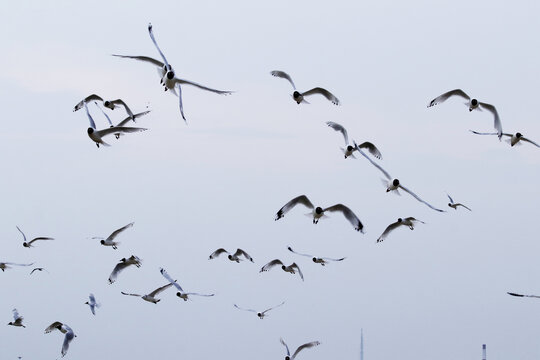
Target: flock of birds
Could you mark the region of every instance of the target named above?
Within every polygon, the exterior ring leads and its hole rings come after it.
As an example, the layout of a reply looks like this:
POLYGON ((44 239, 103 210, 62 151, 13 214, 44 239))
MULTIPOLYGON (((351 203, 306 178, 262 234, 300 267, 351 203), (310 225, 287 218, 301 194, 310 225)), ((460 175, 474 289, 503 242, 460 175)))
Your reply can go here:
MULTIPOLYGON (((75 105, 74 112, 84 108, 90 125, 87 131, 89 138, 98 146, 111 146, 102 139, 109 135, 113 135, 118 139, 126 134, 145 131, 146 128, 129 126, 151 111, 134 113, 122 99, 105 100, 99 95, 91 94, 75 105), (87 105, 94 103, 107 120, 109 127, 98 129, 87 105), (112 110, 123 107, 127 117, 115 125, 102 107, 112 110)), ((344 141, 343 154, 345 159, 351 158, 356 159, 355 154, 360 154, 382 173, 385 179, 381 179, 387 192, 398 193, 401 189, 418 201, 437 212, 447 212, 424 200, 411 190, 403 185, 399 179, 392 176, 374 159, 382 160, 382 152, 371 142, 358 143, 354 140, 350 141, 347 131, 343 126, 335 122, 329 121, 325 125, 342 134, 344 141)), ((153 33, 152 25, 148 24, 149 35, 160 56, 162 61, 146 56, 112 55, 116 57, 138 60, 155 66, 164 90, 172 93, 178 97, 180 114, 187 124, 182 101, 182 85, 190 85, 203 90, 226 95, 234 91, 217 90, 188 80, 178 78, 174 70, 159 47, 153 33)), ((339 203, 328 207, 315 206, 306 195, 299 195, 284 204, 276 213, 275 220, 279 220, 296 207, 300 205, 311 211, 307 214, 315 225, 329 213, 340 213, 356 231, 363 233, 364 225, 354 211, 345 205, 339 203)), ((519 132, 512 134, 503 132, 501 121, 495 106, 473 99, 460 89, 455 89, 438 96, 429 103, 428 108, 440 104, 452 97, 464 98, 469 111, 484 109, 493 115, 493 122, 496 132, 490 133, 472 132, 479 135, 497 135, 500 140, 503 136, 508 137, 507 141, 512 146, 527 142, 540 148, 537 143, 525 137, 519 132)), ((176 288, 176 296, 185 301, 192 296, 212 297, 216 294, 189 292, 184 290, 174 277, 170 276, 165 269, 160 268, 160 273, 167 282, 146 294, 133 293, 121 291, 123 295, 137 297, 154 304, 160 302, 158 295, 170 288, 176 288)), ((287 80, 292 86, 294 91, 292 97, 297 104, 307 103, 306 98, 316 95, 321 95, 335 105, 341 105, 339 100, 333 93, 319 86, 303 92, 298 91, 292 78, 285 72, 276 70, 269 73, 273 76, 287 80)), ((72 328, 64 323, 56 321, 45 328, 45 334, 57 330, 65 335, 60 354, 65 356, 73 339, 77 336, 72 328)), ((113 284, 124 270, 131 267, 140 268, 143 262, 139 257, 133 255, 119 260, 112 270, 108 279, 109 284, 113 284)), ((387 226, 376 241, 381 243, 396 229, 405 226, 413 231, 416 224, 425 224, 420 220, 410 216, 401 218, 387 226)), ((226 254, 229 261, 237 263, 244 261, 255 262, 245 250, 239 248, 233 252, 220 247, 209 255, 210 261, 226 254)), ((265 272, 277 267, 293 275, 297 274, 303 282, 304 276, 297 262, 286 265, 279 259, 273 259, 260 268, 260 272, 265 272)), ((128 229, 133 227, 134 223, 130 223, 112 232, 108 237, 94 237, 101 245, 111 247, 116 250, 120 244, 116 238, 128 229)), ((347 259, 322 257, 295 251, 289 246, 286 250, 299 256, 311 258, 314 263, 324 266, 331 262, 340 262, 347 259)), ((286 351, 285 360, 292 360, 302 351, 319 345, 320 341, 314 341, 298 346, 291 356, 288 345, 281 338, 280 341, 286 351)), ((234 304, 235 308, 242 311, 253 312, 261 319, 265 318, 269 312, 284 305, 284 301, 279 304, 263 310, 255 310, 234 304)), ((21 229, 17 227, 23 238, 23 246, 27 248, 34 247, 37 242, 55 240, 50 237, 37 237, 29 241, 21 229)), ((25 327, 23 320, 17 309, 12 309, 13 319, 8 325, 16 327, 25 327)), ((89 299, 86 303, 94 316, 100 305, 93 294, 89 294, 89 299)), ((454 202, 451 196, 447 194, 449 201, 448 206, 456 210, 460 207, 472 211, 465 204, 454 202)), ((3 272, 13 266, 30 266, 34 263, 27 264, 0 262, 0 268, 3 272)), ((509 295, 523 297, 540 297, 533 295, 525 295, 508 292, 509 295)), ((43 268, 37 267, 30 272, 30 276, 36 271, 47 271, 43 268)))

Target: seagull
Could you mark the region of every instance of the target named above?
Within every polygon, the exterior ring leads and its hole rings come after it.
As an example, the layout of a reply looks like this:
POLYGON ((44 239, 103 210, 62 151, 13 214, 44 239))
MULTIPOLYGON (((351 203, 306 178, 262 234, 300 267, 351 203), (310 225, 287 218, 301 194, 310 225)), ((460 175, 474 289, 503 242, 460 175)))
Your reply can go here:
POLYGON ((126 127, 110 127, 106 129, 96 130, 96 125, 88 110, 86 103, 84 103, 84 107, 90 123, 90 127, 87 129, 88 137, 95 142, 97 147, 99 148, 100 144, 106 146, 110 146, 109 144, 104 142, 101 137, 111 134, 115 134, 119 133, 121 134, 126 133, 130 133, 144 131, 148 130, 144 128, 126 127))
MULTIPOLYGON (((343 126, 337 123, 329 121, 325 123, 333 129, 342 133, 345 143, 345 148, 339 148, 343 151, 345 159, 349 157, 356 158, 353 153, 357 149, 349 144, 348 136, 347 131, 343 126)), ((370 142, 365 142, 357 146, 360 148, 366 148, 374 156, 379 159, 382 159, 382 155, 375 145, 370 142)))
POLYGON ((105 239, 101 237, 94 237, 91 239, 101 239, 100 243, 105 246, 110 246, 114 249, 117 249, 117 245, 121 244, 120 243, 113 240, 119 235, 119 234, 128 228, 132 227, 134 223, 134 222, 128 224, 123 227, 116 230, 105 239))
POLYGON ((54 238, 46 237, 39 237, 35 238, 30 241, 27 242, 27 239, 25 235, 22 231, 17 225, 16 227, 18 230, 23 236, 23 246, 27 248, 33 247, 32 244, 33 243, 36 241, 41 240, 54 240, 54 238))
POLYGON ((93 94, 88 96, 77 104, 75 106, 73 110, 75 112, 82 108, 87 102, 94 101, 101 101, 105 107, 110 108, 108 109, 114 110, 116 107, 123 106, 129 116, 129 117, 133 118, 134 115, 130 109, 123 100, 119 99, 113 100, 103 100, 99 95, 93 94))
POLYGON ((243 250, 239 248, 237 249, 235 253, 231 255, 229 252, 222 248, 220 248, 215 251, 209 256, 209 260, 217 258, 220 254, 225 253, 229 254, 228 256, 227 256, 229 260, 234 261, 238 263, 244 259, 239 258, 241 256, 245 257, 248 261, 254 262, 252 258, 249 254, 243 250))
POLYGON ((392 178, 388 172, 386 171, 379 165, 370 158, 360 149, 358 147, 356 143, 354 143, 356 148, 360 153, 363 156, 370 161, 370 163, 380 170, 384 175, 387 178, 388 182, 386 180, 382 180, 386 188, 386 192, 395 191, 399 195, 398 189, 401 189, 408 193, 412 196, 419 201, 423 203, 432 209, 439 212, 445 212, 445 210, 438 209, 423 200, 410 190, 402 185, 398 178, 392 178))
POLYGON ((521 297, 525 297, 540 298, 540 296, 534 295, 526 295, 520 294, 509 292, 506 293, 512 296, 521 297))
POLYGON ((411 229, 409 230, 414 230, 414 226, 416 222, 421 222, 419 223, 425 224, 423 221, 416 219, 413 217, 409 217, 402 219, 403 218, 398 218, 398 220, 387 227, 377 240, 377 243, 381 242, 386 239, 389 233, 398 227, 403 225, 407 226, 411 229))
POLYGON ((307 254, 299 253, 295 251, 289 246, 290 247, 287 247, 288 250, 298 255, 309 257, 311 257, 313 262, 316 263, 320 264, 323 266, 325 266, 328 262, 329 261, 341 261, 347 258, 345 257, 337 259, 330 258, 324 257, 316 257, 312 255, 307 254))
POLYGON ((340 105, 340 102, 337 97, 327 90, 323 88, 317 87, 302 93, 298 92, 295 85, 290 76, 286 73, 282 71, 275 70, 270 72, 272 76, 283 78, 289 81, 293 87, 294 91, 292 95, 293 99, 299 104, 303 102, 308 103, 304 98, 304 97, 315 94, 319 94, 325 97, 335 105, 340 105))
POLYGON ((6 268, 7 269, 11 267, 8 265, 15 266, 30 266, 34 264, 35 263, 26 264, 22 264, 7 262, 0 262, 0 271, 1 269, 3 273, 4 272, 6 268))
POLYGON ((99 96, 95 94, 91 94, 84 99, 80 101, 80 102, 76 104, 73 110, 74 112, 80 110, 87 102, 94 101, 99 101, 103 102, 103 99, 99 96))
POLYGON ((208 297, 214 296, 216 294, 203 294, 190 292, 190 293, 184 291, 181 286, 177 283, 177 280, 173 280, 170 276, 166 271, 165 269, 161 268, 160 267, 160 272, 170 283, 170 285, 174 285, 176 287, 178 291, 176 294, 177 296, 185 301, 187 301, 188 300, 190 295, 192 295, 208 297))
POLYGON ((40 267, 36 268, 35 268, 31 271, 30 275, 31 275, 36 271, 44 271, 49 272, 45 269, 40 267))
POLYGON ((235 304, 234 305, 237 309, 245 311, 248 311, 256 313, 259 318, 262 319, 265 317, 267 312, 278 307, 282 306, 285 302, 280 303, 280 304, 273 307, 267 309, 263 311, 258 311, 251 309, 242 308, 235 304))
POLYGON ((116 279, 119 273, 126 268, 131 265, 135 265, 136 267, 140 267, 141 265, 141 260, 136 256, 133 255, 128 258, 122 258, 119 262, 114 268, 108 280, 110 284, 111 284, 116 281, 116 279))
POLYGON ((152 303, 157 304, 162 299, 156 299, 155 296, 167 289, 173 285, 172 283, 169 283, 156 289, 148 294, 144 295, 143 295, 121 292, 124 295, 140 297, 144 300, 152 303))
POLYGON ((13 313, 14 321, 7 324, 8 325, 19 327, 26 327, 22 324, 23 318, 23 317, 19 315, 17 309, 13 309, 12 311, 13 313))
POLYGON ((96 302, 95 296, 91 293, 90 293, 89 297, 89 301, 85 302, 85 304, 89 305, 91 311, 94 316, 95 314, 95 308, 99 308, 101 306, 100 304, 96 302))
POLYGON ((273 267, 277 265, 281 265, 281 269, 286 272, 293 274, 297 274, 296 273, 297 270, 300 277, 304 282, 304 278, 302 273, 300 269, 296 263, 292 263, 291 265, 287 266, 284 265, 281 260, 277 259, 275 259, 266 264, 261 268, 259 272, 265 272, 269 270, 273 267))
POLYGON ((326 211, 331 212, 341 212, 350 223, 354 226, 355 230, 363 233, 363 225, 356 215, 346 206, 341 204, 337 204, 324 209, 320 207, 315 207, 307 197, 306 195, 301 195, 287 202, 277 213, 275 220, 278 220, 283 217, 287 212, 293 208, 298 204, 302 204, 310 209, 312 209, 312 213, 305 215, 309 216, 313 216, 313 223, 316 225, 321 217, 326 217, 325 213, 326 211))
POLYGON ((475 109, 480 110, 484 109, 492 113, 494 117, 494 127, 497 131, 497 134, 500 140, 502 133, 502 127, 498 113, 496 109, 493 105, 481 102, 476 99, 471 99, 465 92, 460 89, 456 89, 447 92, 441 95, 434 99, 429 103, 427 107, 431 107, 439 104, 445 101, 452 96, 459 96, 467 100, 469 102, 465 103, 468 107, 470 112, 475 109))
POLYGON ((287 353, 286 357, 285 355, 285 360, 294 360, 298 353, 304 349, 305 349, 320 345, 320 341, 315 341, 307 343, 304 344, 298 347, 291 357, 289 349, 287 345, 282 338, 280 338, 280 342, 285 346, 287 353))
MULTIPOLYGON (((135 114, 132 115, 127 117, 116 125, 118 127, 124 127, 130 121, 131 121, 135 122, 135 119, 145 115, 149 113, 151 111, 149 110, 143 112, 135 114)), ((96 106, 101 110, 103 114, 107 119, 110 126, 108 127, 114 127, 110 118, 104 110, 95 102, 96 106)), ((120 139, 118 138, 123 134, 119 133, 115 133, 114 136, 115 134, 116 139, 120 139)))
POLYGON ((77 336, 69 326, 58 321, 56 321, 50 325, 45 329, 45 333, 49 333, 54 330, 58 330, 64 334, 65 334, 65 336, 61 352, 63 358, 65 356, 68 350, 70 342, 74 339, 73 338, 77 336))
POLYGON ((458 206, 461 206, 465 208, 470 211, 472 211, 471 209, 464 205, 460 203, 454 203, 454 202, 451 196, 447 194, 448 197, 450 201, 450 203, 448 203, 448 206, 456 210, 458 206))
MULTIPOLYGON (((502 133, 502 136, 506 136, 510 138, 505 140, 513 147, 515 145, 519 145, 523 144, 519 141, 524 141, 532 144, 536 146, 536 147, 540 147, 540 145, 533 141, 524 137, 523 136, 520 132, 515 133, 517 134, 502 133)), ((471 132, 478 135, 498 135, 498 133, 484 133, 471 130, 468 130, 471 132)))

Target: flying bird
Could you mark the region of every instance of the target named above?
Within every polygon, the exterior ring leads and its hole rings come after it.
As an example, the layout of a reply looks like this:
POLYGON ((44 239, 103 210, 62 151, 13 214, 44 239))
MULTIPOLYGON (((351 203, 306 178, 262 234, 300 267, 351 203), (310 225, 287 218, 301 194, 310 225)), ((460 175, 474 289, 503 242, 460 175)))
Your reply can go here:
POLYGON ((217 258, 217 257, 223 253, 225 253, 230 254, 227 256, 229 260, 234 261, 238 263, 244 259, 239 258, 242 256, 246 259, 252 262, 254 262, 252 258, 248 253, 243 250, 239 248, 237 249, 235 253, 231 255, 228 251, 222 248, 220 248, 215 251, 209 256, 209 260, 217 258))
POLYGON ((416 219, 413 217, 409 217, 402 219, 403 218, 398 218, 398 220, 387 227, 377 240, 377 243, 384 241, 391 231, 401 226, 407 226, 411 229, 409 230, 414 230, 414 227, 415 223, 419 222, 420 223, 425 224, 423 221, 416 219))
POLYGON ((141 260, 136 256, 133 255, 128 258, 122 258, 119 262, 114 268, 108 279, 109 283, 111 284, 116 281, 118 274, 126 268, 132 265, 139 267, 141 266, 141 260))
POLYGON ((0 262, 0 271, 1 269, 3 273, 4 271, 12 266, 30 266, 34 264, 35 263, 26 264, 22 264, 7 262, 0 262))
POLYGON ((36 268, 35 268, 31 271, 30 275, 31 275, 36 271, 44 271, 49 272, 45 269, 40 267, 36 268))
POLYGON ((341 261, 347 258, 345 257, 336 259, 332 258, 324 257, 316 257, 312 255, 295 252, 290 246, 286 248, 293 253, 303 256, 307 257, 311 257, 313 262, 321 265, 324 266, 329 262, 327 261, 341 261))
POLYGON ((44 240, 54 240, 54 238, 46 237, 37 237, 31 240, 32 241, 27 241, 27 239, 25 235, 22 231, 18 226, 16 226, 17 230, 23 235, 23 246, 27 248, 33 247, 33 245, 32 245, 35 241, 44 240))
POLYGON ((121 233, 125 230, 133 226, 134 222, 132 222, 116 230, 107 237, 106 239, 102 237, 94 237, 91 239, 101 239, 100 243, 105 246, 110 246, 114 249, 117 249, 117 245, 121 243, 113 240, 121 233))
POLYGON ((22 324, 23 318, 23 317, 19 315, 17 309, 12 309, 14 321, 7 324, 8 325, 19 327, 26 327, 22 324))
POLYGON ((65 336, 61 352, 63 358, 65 356, 68 350, 70 343, 76 335, 75 335, 73 331, 69 326, 58 321, 56 321, 50 325, 45 329, 45 333, 49 333, 54 330, 58 330, 64 334, 65 334, 65 336))
POLYGON ((286 272, 293 274, 296 274, 296 270, 303 282, 304 278, 302 273, 300 269, 296 263, 292 263, 291 265, 287 266, 284 265, 281 260, 277 259, 276 259, 269 262, 262 267, 259 272, 264 272, 268 271, 272 268, 277 265, 281 265, 281 269, 286 272))
POLYGON ((73 110, 74 112, 79 110, 88 102, 95 101, 99 101, 103 102, 103 99, 99 96, 95 94, 91 94, 76 104, 73 110))
POLYGON ((472 211, 471 209, 464 205, 460 203, 455 203, 450 195, 447 194, 447 195, 449 199, 450 203, 448 203, 448 206, 456 210, 457 210, 457 207, 461 206, 465 208, 470 211, 472 211))
POLYGON ((285 360, 294 360, 298 353, 304 349, 312 348, 312 347, 320 345, 320 341, 315 341, 307 343, 304 344, 298 347, 291 357, 289 349, 287 345, 281 337, 280 340, 281 344, 285 346, 287 354, 285 357, 285 360))
POLYGON ((399 179, 390 177, 390 174, 379 165, 370 158, 354 143, 356 148, 362 156, 363 156, 373 165, 382 172, 388 181, 382 180, 386 188, 386 192, 395 191, 398 195, 399 193, 398 189, 401 189, 408 193, 412 196, 417 200, 423 203, 432 209, 439 212, 445 212, 445 210, 442 210, 435 207, 423 200, 418 196, 410 190, 402 185, 399 179))
POLYGON ((100 307, 101 306, 100 304, 96 302, 95 296, 91 293, 90 293, 89 297, 89 301, 85 302, 90 308, 91 311, 94 316, 95 314, 95 309, 100 307))
POLYGON ((335 105, 340 105, 340 102, 337 97, 327 90, 323 88, 317 87, 307 91, 303 92, 302 93, 296 90, 296 87, 291 77, 286 73, 282 71, 275 70, 270 72, 271 75, 285 79, 289 81, 292 86, 294 91, 292 95, 293 99, 299 104, 303 102, 308 103, 304 98, 311 95, 315 94, 319 94, 325 97, 335 105))
POLYGON ((120 292, 124 295, 140 297, 144 300, 152 303, 157 304, 162 299, 158 299, 154 296, 156 296, 163 291, 167 289, 173 285, 172 283, 169 283, 156 289, 148 294, 144 295, 134 294, 132 293, 120 292))
POLYGON ((540 298, 540 296, 534 295, 526 295, 514 293, 510 292, 508 292, 506 293, 512 296, 519 297, 525 297, 540 298))
MULTIPOLYGON (((353 153, 356 149, 355 147, 349 144, 348 134, 346 129, 341 125, 331 121, 325 122, 328 126, 336 131, 341 132, 344 138, 345 144, 345 148, 340 148, 344 154, 345 159, 349 157, 356 158, 353 153)), ((381 159, 382 155, 375 145, 370 142, 365 142, 358 145, 359 148, 365 148, 374 156, 379 159, 381 159)))
POLYGON ((266 316, 267 316, 266 313, 278 307, 282 306, 285 302, 283 302, 273 307, 267 309, 263 311, 259 311, 251 309, 242 308, 235 304, 234 305, 237 309, 256 313, 259 318, 262 319, 266 316))
POLYGON ((500 140, 502 133, 502 125, 498 113, 496 109, 493 105, 481 102, 476 99, 471 99, 465 92, 460 89, 456 89, 447 92, 439 96, 431 101, 427 106, 430 107, 437 105, 445 101, 449 98, 453 96, 458 96, 463 98, 468 101, 465 103, 468 107, 470 112, 474 110, 474 109, 481 110, 483 109, 491 112, 494 117, 494 127, 497 131, 497 134, 500 140))
MULTIPOLYGON (((503 133, 502 132, 502 136, 510 137, 509 138, 509 139, 504 140, 509 143, 512 147, 515 145, 522 145, 521 141, 527 142, 532 144, 536 146, 536 147, 540 147, 540 145, 533 141, 529 139, 524 137, 520 132, 515 133, 517 134, 503 133)), ((484 133, 471 130, 468 130, 471 132, 478 135, 498 135, 498 133, 484 133)))
POLYGON ((309 216, 313 216, 313 223, 316 225, 321 217, 326 217, 325 212, 341 212, 344 216, 353 226, 355 230, 363 233, 363 225, 357 216, 346 206, 341 204, 337 204, 324 209, 320 207, 315 207, 307 197, 306 195, 301 195, 294 198, 284 205, 277 213, 275 219, 276 221, 285 216, 284 215, 298 204, 302 204, 312 210, 312 213, 305 215, 309 216))
POLYGON ((161 268, 160 269, 160 273, 169 281, 170 285, 172 285, 176 287, 178 291, 176 294, 177 296, 185 301, 187 301, 188 300, 190 295, 192 295, 208 297, 214 296, 216 294, 204 294, 189 292, 184 292, 184 291, 181 286, 177 283, 177 280, 173 280, 170 276, 166 271, 165 269, 161 268))

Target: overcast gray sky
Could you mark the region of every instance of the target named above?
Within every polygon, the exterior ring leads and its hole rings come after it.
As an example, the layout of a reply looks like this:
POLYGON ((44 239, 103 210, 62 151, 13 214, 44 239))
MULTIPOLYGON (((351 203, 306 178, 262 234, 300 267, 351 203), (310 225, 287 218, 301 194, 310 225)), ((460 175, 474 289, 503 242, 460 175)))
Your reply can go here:
MULTIPOLYGON (((456 87, 498 108, 504 132, 519 132, 540 143, 538 114, 540 6, 536 1, 406 1, 359 2, 355 1, 215 1, 115 2, 98 0, 90 2, 3 1, 0 6, 3 39, 0 66, 2 116, 0 192, 4 211, 0 221, 1 261, 21 263, 32 262, 49 270, 29 276, 31 268, 15 267, 1 274, 0 320, 9 323, 14 306, 25 318, 26 329, 0 325, 1 359, 58 359, 64 335, 59 333, 43 334, 44 328, 58 319, 72 327, 76 334, 65 359, 206 359, 210 358, 277 359, 285 356, 280 336, 293 348, 318 339, 322 345, 299 354, 302 359, 359 359, 360 329, 364 329, 365 359, 481 359, 481 344, 487 343, 489 359, 540 359, 540 302, 507 296, 506 291, 540 294, 539 238, 537 234, 540 164, 539 149, 529 144, 513 148, 493 137, 475 136, 467 130, 492 131, 492 116, 487 111, 470 113, 457 97, 432 108, 425 107, 432 98, 456 87), (135 113, 149 108, 153 112, 136 122, 150 131, 109 140, 113 147, 97 149, 85 133, 89 123, 83 111, 72 112, 73 105, 92 92, 109 99, 123 98, 135 113), (363 158, 343 160, 341 136, 325 125, 326 120, 343 124, 356 141, 373 141, 383 153, 382 166, 428 202, 450 211, 439 214, 410 197, 384 193, 380 173, 363 158), (157 41, 179 76, 218 89, 236 91, 227 97, 184 86, 183 97, 188 126, 180 117, 177 98, 163 91, 153 66, 133 60, 114 58, 111 54, 143 55, 160 58, 146 31, 151 21, 157 41), (314 226, 298 207, 276 223, 273 216, 287 201, 302 193, 323 208, 340 202, 350 207, 365 225, 365 234, 356 233, 343 217, 334 215, 314 226), (185 303, 166 290, 157 306, 119 292, 147 293, 166 283, 157 270, 162 266, 188 291, 217 293, 213 298, 197 298, 185 303), (311 105, 298 105, 290 98, 291 88, 287 81, 270 76, 270 70, 287 70, 301 91, 320 85, 333 92, 343 103, 338 108, 321 97, 310 97, 311 105), (374 242, 388 224, 409 215, 427 222, 411 231, 405 228, 394 231, 381 245, 374 242), (245 249, 256 262, 231 263, 223 257, 209 262, 208 255, 218 247, 245 249), (306 282, 277 269, 260 275, 259 268, 274 258, 300 264, 306 282), (112 286, 106 280, 119 259, 134 254, 143 259, 143 267, 126 269, 112 286), (135 225, 118 238, 122 243, 116 251, 87 238, 104 235, 134 220, 135 225), (285 250, 288 245, 301 252, 348 259, 324 268, 285 250), (30 237, 51 236, 57 240, 23 249, 16 224, 30 237), (287 302, 263 320, 232 306, 265 309, 283 301, 287 302), (474 211, 448 209, 446 191, 474 211), (102 305, 94 317, 84 302, 92 291, 102 305)), ((104 117, 92 104, 91 109, 98 127, 107 127, 104 117)), ((125 118, 123 110, 107 111, 115 122, 125 118)))

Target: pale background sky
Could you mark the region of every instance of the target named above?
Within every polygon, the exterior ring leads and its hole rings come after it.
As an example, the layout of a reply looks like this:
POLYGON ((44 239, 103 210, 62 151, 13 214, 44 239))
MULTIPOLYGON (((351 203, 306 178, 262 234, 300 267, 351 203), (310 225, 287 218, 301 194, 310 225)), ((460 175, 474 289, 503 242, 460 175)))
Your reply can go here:
MULTIPOLYGON (((360 329, 364 328, 365 359, 481 359, 481 344, 487 343, 489 359, 540 359, 540 302, 510 297, 505 292, 540 293, 539 239, 536 230, 539 212, 540 149, 528 144, 513 148, 495 138, 475 136, 467 130, 492 131, 492 116, 486 112, 469 112, 458 98, 427 110, 429 100, 456 87, 498 108, 505 133, 518 131, 540 143, 538 114, 540 6, 536 1, 371 2, 343 1, 275 1, 266 3, 245 1, 89 2, 3 1, 0 6, 3 39, 0 66, 2 116, 0 193, 4 210, 0 224, 1 262, 34 262, 50 271, 29 276, 30 268, 17 267, 0 274, 0 319, 8 324, 15 306, 25 318, 26 329, 0 325, 1 359, 58 359, 64 335, 42 331, 57 319, 71 326, 77 335, 65 359, 206 359, 210 358, 279 359, 285 356, 280 336, 293 348, 318 339, 322 344, 299 354, 299 359, 359 359, 360 329), (83 111, 72 113, 73 105, 92 92, 109 99, 123 98, 134 111, 153 110, 137 123, 150 131, 110 140, 112 147, 98 149, 85 133, 89 123, 83 111), (343 124, 356 141, 373 141, 383 152, 382 166, 427 201, 450 211, 440 215, 407 195, 385 194, 378 171, 364 159, 344 160, 339 148, 343 138, 325 125, 326 120, 343 124), (153 23, 156 39, 179 76, 217 89, 237 91, 232 96, 221 96, 189 87, 182 88, 188 127, 179 115, 177 98, 162 91, 156 72, 149 64, 111 57, 110 53, 159 57, 147 33, 147 22, 153 23), (296 195, 307 194, 317 206, 344 203, 364 222, 366 234, 358 233, 338 214, 313 226, 300 207, 274 223, 275 211, 296 195), (119 292, 147 293, 166 283, 157 270, 162 265, 187 291, 216 292, 216 297, 183 302, 169 289, 157 306, 119 292), (321 86, 333 92, 343 103, 339 108, 316 96, 305 106, 292 102, 290 84, 268 74, 275 69, 289 72, 300 90, 321 86), (382 245, 374 242, 387 225, 409 215, 427 222, 414 230, 398 229, 382 245), (260 266, 275 258, 300 264, 306 281, 277 270, 259 275, 260 266), (218 247, 246 249, 256 264, 206 259, 218 247), (106 280, 119 259, 134 254, 144 260, 141 269, 127 268, 112 286, 106 280), (117 251, 86 238, 106 235, 133 220, 136 224, 118 238, 122 243, 117 251), (299 251, 348 260, 322 267, 286 251, 288 245, 299 251), (51 236, 57 240, 24 249, 16 224, 30 237, 51 236), (235 309, 232 304, 262 309, 287 301, 262 321, 253 314, 235 309), (84 303, 91 291, 103 305, 94 317, 84 303), (474 211, 448 209, 446 191, 474 211)), ((99 127, 106 127, 105 119, 93 105, 89 106, 99 127)), ((123 110, 108 111, 114 122, 125 118, 123 110)))

